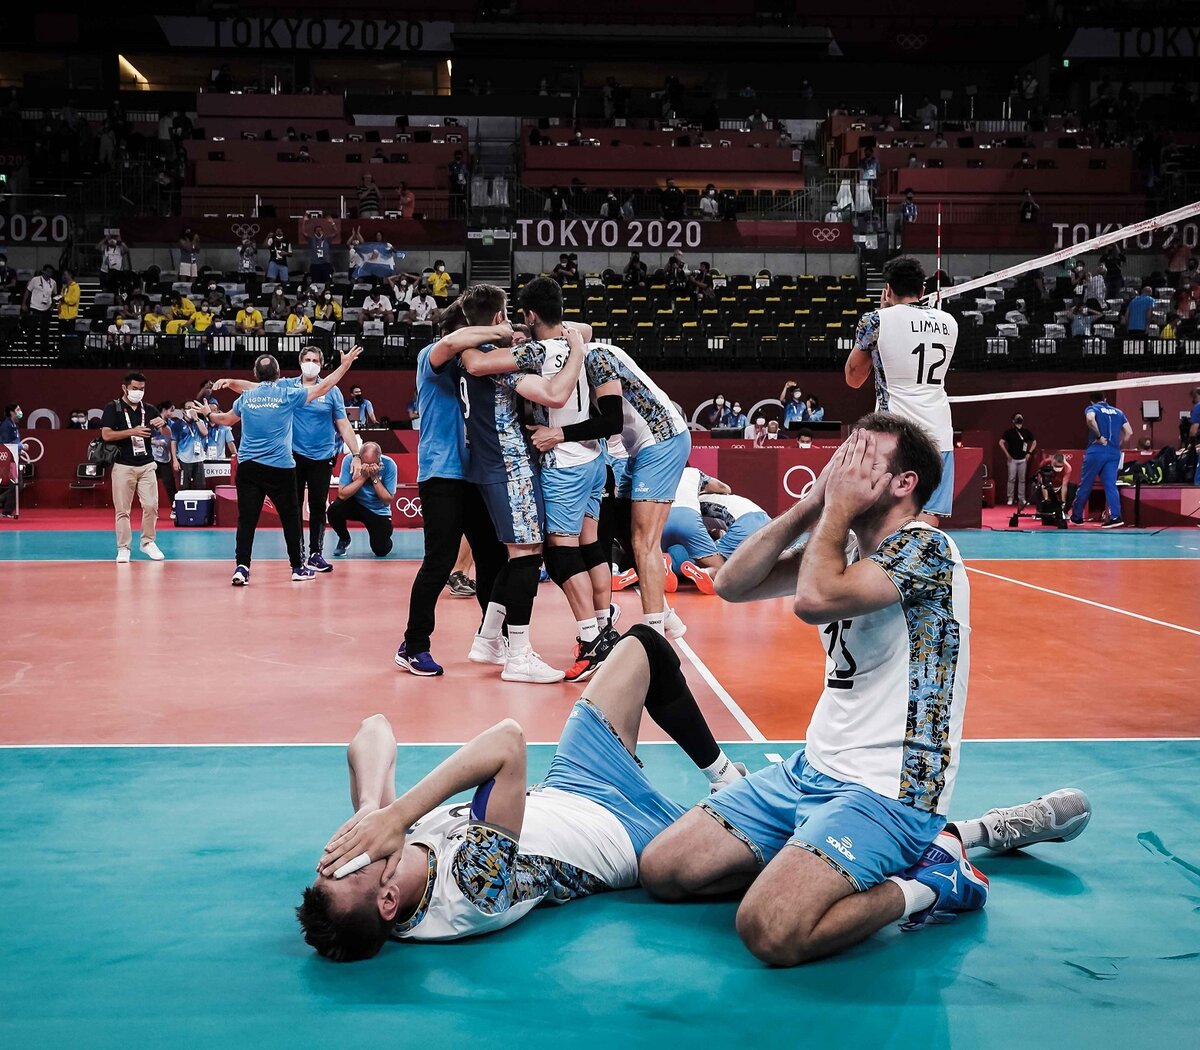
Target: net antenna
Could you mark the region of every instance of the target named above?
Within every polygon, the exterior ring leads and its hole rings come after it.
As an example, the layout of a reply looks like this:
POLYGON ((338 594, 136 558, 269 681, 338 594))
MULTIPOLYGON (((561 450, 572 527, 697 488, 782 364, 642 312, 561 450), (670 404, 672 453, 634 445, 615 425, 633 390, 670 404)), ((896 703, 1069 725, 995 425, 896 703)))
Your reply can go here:
MULTIPOLYGON (((1200 214, 1200 200, 1179 208, 1103 234, 1043 256, 1025 261, 949 288, 944 293, 939 290, 924 297, 924 301, 930 300, 935 294, 941 299, 947 299, 1018 276, 1029 271, 1043 268, 1109 245, 1186 220, 1200 214)), ((940 226, 939 222, 939 258, 940 254, 940 226)))

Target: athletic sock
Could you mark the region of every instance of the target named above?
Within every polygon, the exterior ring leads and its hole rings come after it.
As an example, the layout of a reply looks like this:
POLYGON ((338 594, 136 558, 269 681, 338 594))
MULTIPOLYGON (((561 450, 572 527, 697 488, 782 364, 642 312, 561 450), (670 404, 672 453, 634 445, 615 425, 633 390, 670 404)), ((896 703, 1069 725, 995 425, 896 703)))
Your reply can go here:
POLYGON ((645 700, 645 711, 680 747, 712 783, 723 783, 739 775, 717 744, 681 670, 678 654, 668 641, 645 623, 632 627, 626 636, 633 638, 642 645, 648 662, 650 675, 645 700))
POLYGON ((494 639, 499 636, 506 616, 506 610, 505 606, 489 601, 479 633, 484 639, 494 639))
POLYGON ((933 889, 913 879, 906 879, 895 876, 889 876, 888 881, 892 881, 899 887, 904 897, 904 911, 901 918, 907 918, 934 905, 937 899, 936 895, 933 889))
POLYGON ((578 638, 586 644, 591 642, 599 637, 600 631, 596 618, 577 621, 578 638))
POLYGON ((723 785, 735 782, 743 777, 742 772, 737 769, 722 749, 718 749, 718 758, 712 763, 701 770, 708 779, 711 785, 723 785))
POLYGON ((660 635, 665 635, 665 619, 668 611, 664 610, 656 613, 644 613, 644 624, 660 635))
POLYGON ((981 820, 976 820, 956 821, 948 825, 957 831, 962 841, 964 849, 969 849, 980 846, 990 846, 990 835, 987 828, 981 820))
POLYGON ((609 627, 611 617, 609 607, 604 609, 595 611, 595 615, 598 628, 602 632, 609 627))
POLYGON ((510 624, 508 630, 509 651, 511 655, 521 655, 530 651, 531 647, 529 639, 529 624, 519 626, 510 624))

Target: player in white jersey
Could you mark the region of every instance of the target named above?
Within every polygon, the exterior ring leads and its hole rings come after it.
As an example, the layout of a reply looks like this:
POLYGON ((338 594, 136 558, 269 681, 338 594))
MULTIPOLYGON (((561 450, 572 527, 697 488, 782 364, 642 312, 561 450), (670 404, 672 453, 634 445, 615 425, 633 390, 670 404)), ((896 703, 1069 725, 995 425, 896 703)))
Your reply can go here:
MULTIPOLYGON (((612 584, 609 554, 599 544, 598 525, 607 469, 602 438, 620 424, 620 386, 614 381, 594 386, 587 371, 583 370, 564 402, 534 406, 535 433, 554 435, 554 443, 540 452, 540 478, 545 507, 547 543, 543 554, 547 574, 564 592, 577 623, 575 661, 565 674, 566 681, 580 681, 593 674, 618 639, 609 622, 612 584), (593 396, 601 414, 592 418, 593 396)), ((535 278, 521 290, 520 304, 532 338, 517 354, 503 349, 465 361, 472 374, 496 376, 520 368, 536 368, 547 381, 560 373, 569 352, 564 335, 561 285, 549 278, 535 278)), ((589 326, 581 326, 585 340, 591 336, 589 326)))
POLYGON ((374 956, 387 940, 448 940, 494 931, 515 922, 542 902, 561 903, 598 891, 631 888, 638 882, 638 857, 652 838, 686 810, 653 788, 635 754, 643 710, 671 736, 717 789, 742 777, 714 740, 681 671, 679 658, 668 641, 645 625, 636 625, 616 646, 572 710, 543 783, 526 789, 526 745, 519 725, 509 718, 476 737, 398 798, 394 786, 396 743, 390 727, 381 714, 366 720, 348 751, 354 816, 331 837, 297 914, 307 942, 328 958, 348 962, 374 956), (474 789, 471 803, 446 805, 448 798, 474 789))
MULTIPOLYGON (((628 457, 628 467, 616 493, 617 499, 631 501, 630 515, 632 543, 644 619, 653 628, 671 638, 683 637, 687 626, 666 604, 666 569, 661 550, 662 532, 682 473, 691 452, 691 442, 687 424, 668 397, 624 351, 609 343, 592 343, 583 365, 594 392, 618 382, 623 401, 619 427, 604 413, 594 421, 605 426, 601 436, 619 432, 628 457)), ((532 437, 535 446, 544 451, 554 447, 556 436, 549 430, 535 430, 532 437)))
POLYGON ((642 881, 654 895, 670 900, 749 887, 737 915, 738 933, 752 952, 771 964, 791 965, 843 950, 900 917, 918 926, 937 914, 983 907, 988 881, 945 841, 929 853, 945 824, 958 766, 969 662, 969 588, 961 558, 950 537, 914 519, 941 478, 941 455, 923 428, 896 414, 875 413, 864 418, 818 479, 807 498, 744 542, 716 576, 717 593, 733 602, 790 595, 800 619, 819 626, 828 656, 825 687, 806 734, 807 746, 787 761, 757 772, 687 815, 652 844, 642 858, 642 881), (789 549, 809 529, 812 534, 800 550, 789 549))
POLYGON ((694 467, 686 467, 682 474, 670 512, 665 523, 661 545, 668 558, 668 581, 676 568, 682 577, 691 581, 703 593, 710 595, 715 593, 710 572, 720 568, 725 560, 705 525, 701 509, 701 500, 710 494, 729 494, 729 486, 694 467))
POLYGON ((883 273, 885 284, 878 310, 867 312, 859 321, 855 342, 844 368, 848 385, 860 388, 874 369, 876 392, 876 411, 891 412, 921 425, 931 434, 943 459, 942 480, 921 511, 925 520, 936 526, 941 516, 951 515, 954 490, 952 413, 945 386, 959 334, 957 320, 947 312, 920 304, 926 278, 921 262, 911 257, 898 257, 886 263, 883 273))

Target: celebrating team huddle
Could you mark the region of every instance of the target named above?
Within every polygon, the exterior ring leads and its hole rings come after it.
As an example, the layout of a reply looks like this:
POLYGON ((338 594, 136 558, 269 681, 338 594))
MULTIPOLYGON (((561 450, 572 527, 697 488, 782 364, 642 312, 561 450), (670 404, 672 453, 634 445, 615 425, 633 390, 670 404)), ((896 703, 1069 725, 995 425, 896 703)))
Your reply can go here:
MULTIPOLYGON (((929 518, 949 512, 953 481, 943 436, 919 417, 924 409, 948 423, 944 389, 930 390, 932 367, 912 376, 890 367, 904 324, 942 324, 940 312, 914 305, 918 271, 896 267, 879 310, 865 319, 846 377, 855 386, 875 367, 879 410, 860 420, 801 501, 775 519, 721 481, 689 466, 689 430, 669 399, 620 348, 591 340, 587 325, 563 324, 561 290, 548 278, 531 281, 520 298, 526 329, 509 325, 503 289, 475 286, 443 314, 443 336, 420 353, 418 369, 425 529, 437 535, 414 582, 409 626, 396 663, 418 675, 442 674, 429 651, 434 605, 464 530, 476 552, 482 620, 467 658, 501 666, 506 682, 585 681, 542 784, 528 787, 523 730, 509 718, 489 728, 400 795, 394 784, 396 742, 382 714, 366 720, 349 748, 353 817, 331 836, 297 913, 308 943, 329 959, 369 959, 390 939, 443 941, 493 931, 517 921, 538 905, 642 885, 661 901, 741 894, 735 928, 748 949, 768 964, 793 965, 839 952, 897 920, 911 931, 984 906, 990 882, 965 856, 974 847, 1004 850, 1076 838, 1091 818, 1087 796, 1069 787, 971 820, 947 823, 960 763, 970 658, 970 587, 958 548, 929 518), (687 629, 664 599, 681 577, 730 603, 791 597, 793 613, 827 639, 825 683, 800 751, 751 772, 728 758, 713 736, 669 643, 687 629), (642 712, 658 724, 706 777, 710 794, 689 810, 654 788, 636 755, 642 712), (532 648, 529 627, 542 561, 576 617, 576 662, 565 672, 550 668, 532 648), (610 564, 614 535, 634 554, 644 622, 618 635, 610 564), (469 804, 448 803, 464 790, 474 792, 469 804)), ((954 340, 947 329, 936 346, 948 367, 954 340)))

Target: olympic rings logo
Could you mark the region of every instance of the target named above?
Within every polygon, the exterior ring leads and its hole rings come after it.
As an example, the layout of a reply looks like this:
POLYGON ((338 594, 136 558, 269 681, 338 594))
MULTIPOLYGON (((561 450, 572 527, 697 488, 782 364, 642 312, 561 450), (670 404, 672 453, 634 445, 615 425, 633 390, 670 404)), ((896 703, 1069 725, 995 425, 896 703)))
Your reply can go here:
POLYGON ((32 464, 41 460, 44 455, 44 448, 43 444, 39 439, 30 437, 22 438, 21 445, 20 458, 25 462, 32 464), (31 455, 31 446, 37 445, 37 456, 31 455))
POLYGON ((811 231, 813 239, 822 243, 831 243, 837 240, 840 236, 842 231, 836 227, 817 227, 811 231))
POLYGON ((404 517, 410 519, 414 519, 422 516, 422 509, 420 496, 416 497, 400 497, 396 499, 394 505, 397 512, 404 517))
POLYGON ((802 465, 795 465, 785 472, 783 479, 783 487, 786 494, 795 499, 804 499, 808 494, 816 481, 816 475, 810 467, 802 465), (792 475, 798 471, 807 476, 808 480, 804 483, 800 491, 794 491, 792 487, 792 475))
POLYGON ((235 238, 239 240, 246 238, 254 238, 260 231, 260 226, 256 223, 233 223, 230 228, 235 238))
POLYGON ((908 51, 920 50, 926 47, 928 43, 928 37, 924 34, 916 34, 904 33, 897 35, 896 40, 897 45, 902 49, 908 51))

